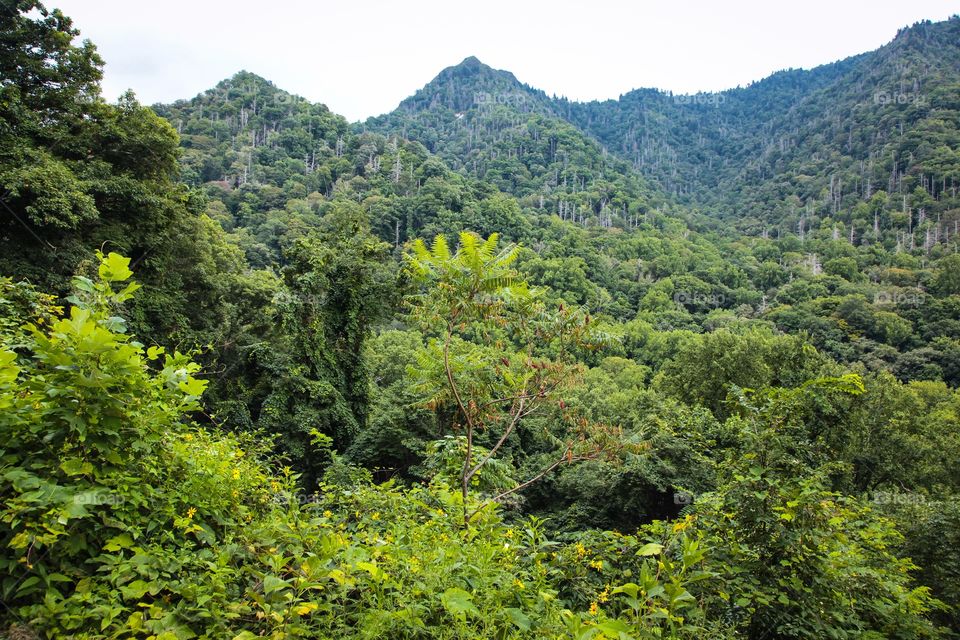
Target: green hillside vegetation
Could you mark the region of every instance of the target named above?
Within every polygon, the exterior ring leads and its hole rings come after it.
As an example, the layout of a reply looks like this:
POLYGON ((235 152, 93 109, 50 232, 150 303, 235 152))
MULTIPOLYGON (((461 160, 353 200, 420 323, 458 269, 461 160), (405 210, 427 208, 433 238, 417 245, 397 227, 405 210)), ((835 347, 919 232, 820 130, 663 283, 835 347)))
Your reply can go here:
POLYGON ((960 429, 960 259, 956 251, 960 61, 957 19, 913 25, 882 49, 809 71, 784 71, 744 88, 691 97, 638 89, 610 102, 581 104, 549 96, 471 58, 445 71, 390 113, 357 124, 246 71, 191 99, 146 108, 130 93, 111 105, 100 96, 102 60, 61 12, 22 0, 0 22, 0 563, 0 634, 12 638, 578 638, 952 638, 960 634, 960 429))

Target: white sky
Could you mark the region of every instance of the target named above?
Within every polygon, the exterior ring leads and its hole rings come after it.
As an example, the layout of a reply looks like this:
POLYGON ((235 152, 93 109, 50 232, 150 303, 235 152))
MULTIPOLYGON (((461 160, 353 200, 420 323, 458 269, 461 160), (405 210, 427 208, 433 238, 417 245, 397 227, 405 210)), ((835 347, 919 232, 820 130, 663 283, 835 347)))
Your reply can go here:
POLYGON ((519 80, 547 92, 580 100, 614 98, 636 87, 653 87, 676 92, 714 91, 743 85, 788 67, 807 68, 877 48, 893 38, 897 29, 922 19, 941 20, 960 12, 960 0, 630 0, 552 1, 487 0, 469 5, 451 0, 290 0, 283 2, 209 0, 45 0, 47 7, 61 7, 106 59, 104 94, 109 100, 131 87, 145 104, 192 97, 242 69, 258 73, 283 89, 323 103, 352 121, 387 112, 445 68, 473 55, 493 67, 512 71, 519 80))

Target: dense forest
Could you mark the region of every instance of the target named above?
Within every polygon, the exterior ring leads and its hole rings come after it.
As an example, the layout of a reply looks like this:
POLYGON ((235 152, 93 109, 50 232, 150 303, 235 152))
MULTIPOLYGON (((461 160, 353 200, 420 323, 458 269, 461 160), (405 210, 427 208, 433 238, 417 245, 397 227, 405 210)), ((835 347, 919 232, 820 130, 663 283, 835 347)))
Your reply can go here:
POLYGON ((244 71, 193 98, 147 107, 130 91, 113 104, 101 97, 103 60, 68 17, 33 0, 15 0, 0 10, 0 637, 191 639, 315 638, 912 639, 960 636, 960 18, 905 27, 883 48, 811 70, 785 70, 748 86, 711 94, 676 95, 642 88, 605 102, 580 103, 546 94, 472 57, 444 71, 390 113, 356 123, 244 71))

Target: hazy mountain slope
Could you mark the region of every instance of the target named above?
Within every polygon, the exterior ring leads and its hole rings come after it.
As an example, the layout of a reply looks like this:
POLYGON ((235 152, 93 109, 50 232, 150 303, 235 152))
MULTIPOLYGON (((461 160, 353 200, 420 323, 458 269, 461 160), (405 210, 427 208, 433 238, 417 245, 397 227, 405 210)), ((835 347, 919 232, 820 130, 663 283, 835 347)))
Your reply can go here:
MULTIPOLYGON (((746 227, 798 228, 801 217, 808 228, 828 216, 860 224, 861 232, 874 223, 852 212, 859 202, 867 202, 879 189, 896 198, 882 209, 913 213, 913 220, 899 221, 905 231, 918 221, 922 206, 927 216, 956 208, 956 190, 960 183, 960 132, 960 18, 938 23, 923 22, 901 31, 892 42, 878 50, 808 71, 783 71, 745 88, 696 96, 671 96, 648 90, 632 91, 616 101, 583 104, 565 103, 557 111, 620 155, 631 160, 637 169, 683 200, 709 206, 719 215, 739 220, 746 227), (909 202, 918 186, 933 202, 918 194, 919 204, 909 202)), ((881 215, 877 225, 894 224, 881 215)))
POLYGON ((543 93, 521 83, 510 73, 493 69, 470 57, 458 65, 446 69, 391 113, 368 120, 357 127, 361 130, 404 136, 422 143, 452 167, 468 175, 491 182, 502 190, 518 197, 522 204, 557 214, 565 219, 605 226, 635 224, 637 217, 651 208, 665 203, 665 199, 623 160, 607 153, 598 142, 555 114, 555 103, 543 93))
POLYGON ((570 217, 587 222, 593 215, 600 224, 626 224, 653 203, 687 203, 717 218, 733 221, 750 235, 794 231, 801 235, 822 226, 861 241, 929 247, 957 232, 957 189, 960 185, 960 17, 938 23, 923 22, 901 31, 891 43, 877 50, 809 70, 785 70, 748 86, 714 94, 674 95, 651 89, 634 90, 613 101, 582 103, 553 98, 518 81, 510 72, 493 70, 472 57, 447 69, 391 113, 366 121, 359 129, 404 136, 422 143, 452 167, 493 183, 531 204, 570 217))
POLYGON ((330 112, 327 107, 287 93, 261 77, 243 71, 193 99, 154 107, 180 132, 182 149, 181 164, 183 181, 203 188, 209 199, 208 214, 237 236, 250 261, 259 267, 282 262, 283 251, 317 224, 335 199, 347 199, 362 205, 369 211, 373 230, 382 238, 397 245, 416 235, 456 231, 467 219, 476 230, 497 229, 509 235, 521 221, 518 208, 506 202, 493 186, 470 180, 450 170, 421 145, 398 136, 355 132, 343 117, 330 112))
POLYGON ((666 191, 682 200, 707 201, 735 177, 740 168, 730 160, 737 156, 756 155, 776 133, 772 115, 786 112, 801 102, 804 96, 835 79, 849 61, 817 68, 813 73, 796 70, 779 72, 745 89, 740 88, 718 93, 675 95, 654 89, 637 89, 622 96, 617 100, 583 103, 559 100, 559 110, 566 118, 604 143, 610 150, 632 161, 635 168, 660 185, 666 191))

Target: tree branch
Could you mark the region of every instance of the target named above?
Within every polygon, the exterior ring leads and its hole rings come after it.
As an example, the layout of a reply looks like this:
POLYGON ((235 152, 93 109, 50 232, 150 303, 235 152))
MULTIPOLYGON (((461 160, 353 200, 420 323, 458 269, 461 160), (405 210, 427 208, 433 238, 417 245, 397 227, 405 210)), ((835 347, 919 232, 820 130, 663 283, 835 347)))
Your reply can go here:
POLYGON ((518 402, 515 401, 516 413, 512 412, 512 418, 510 423, 499 440, 474 467, 470 469, 464 480, 469 481, 495 454, 505 442, 523 415, 523 409, 525 401, 525 397, 521 396, 518 402))
POLYGON ((520 491, 536 482, 555 469, 565 463, 570 464, 577 462, 591 459, 591 456, 583 455, 573 456, 571 447, 567 447, 562 456, 553 463, 526 481, 485 501, 471 513, 467 519, 467 524, 471 520, 481 511, 491 504, 495 503, 507 496, 520 491))

